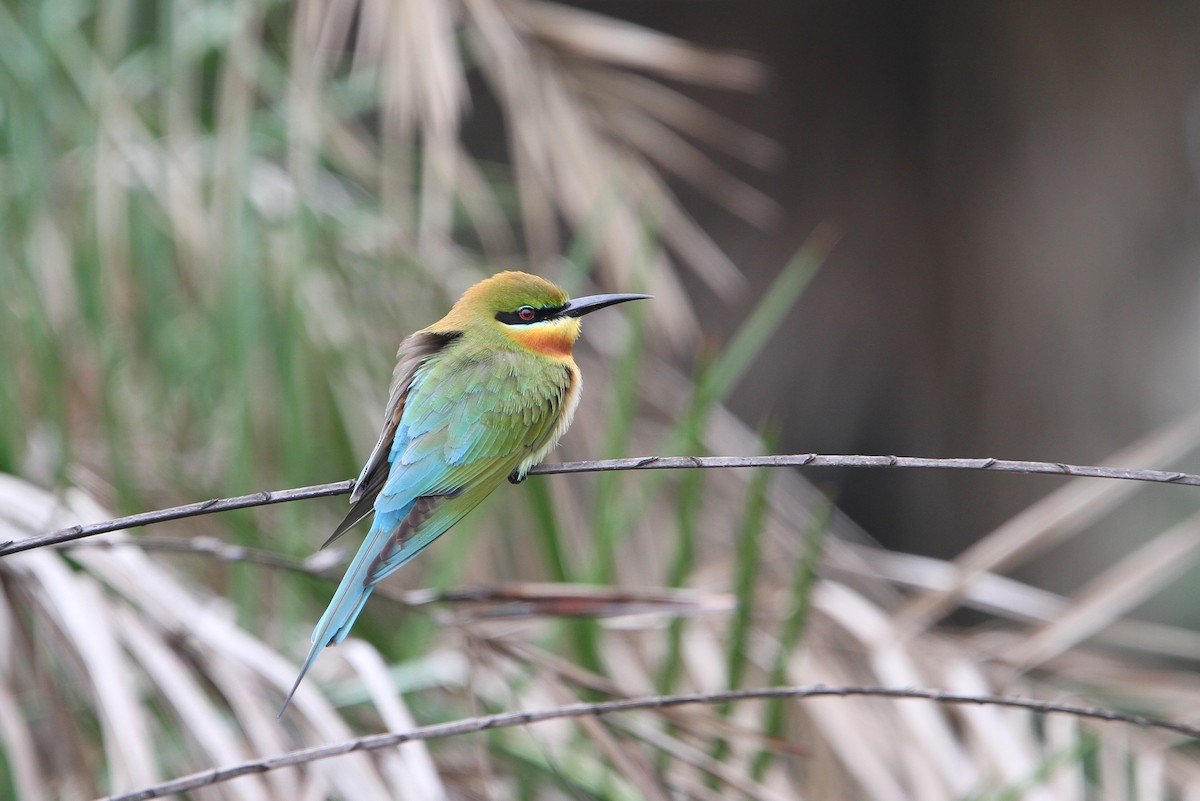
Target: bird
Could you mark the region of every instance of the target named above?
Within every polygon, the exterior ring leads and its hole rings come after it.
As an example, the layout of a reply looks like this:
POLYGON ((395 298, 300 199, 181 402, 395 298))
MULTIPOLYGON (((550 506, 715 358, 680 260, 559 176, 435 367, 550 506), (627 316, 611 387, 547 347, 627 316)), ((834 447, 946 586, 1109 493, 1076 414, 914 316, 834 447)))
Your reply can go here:
POLYGON ((639 294, 602 294, 570 299, 565 291, 544 278, 524 272, 506 270, 471 286, 442 319, 404 339, 399 348, 381 435, 353 487, 350 511, 322 547, 328 546, 373 512, 373 523, 312 634, 309 652, 279 714, 281 718, 303 679, 324 647, 343 642, 378 582, 397 571, 493 492, 506 478, 518 484, 569 428, 581 396, 582 378, 571 352, 581 332, 581 317, 605 307, 652 296, 639 294))

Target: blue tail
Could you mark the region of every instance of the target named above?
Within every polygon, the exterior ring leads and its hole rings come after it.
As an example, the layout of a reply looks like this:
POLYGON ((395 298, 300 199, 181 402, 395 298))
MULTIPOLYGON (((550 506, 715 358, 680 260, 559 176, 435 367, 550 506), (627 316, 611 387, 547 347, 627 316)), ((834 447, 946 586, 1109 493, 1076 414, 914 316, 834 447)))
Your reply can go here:
POLYGON ((411 508, 411 504, 399 512, 377 513, 370 531, 342 579, 329 605, 311 635, 312 644, 300 671, 279 712, 279 718, 284 714, 301 682, 319 654, 326 646, 343 642, 374 588, 375 581, 368 583, 371 566, 389 543, 395 529, 411 508))

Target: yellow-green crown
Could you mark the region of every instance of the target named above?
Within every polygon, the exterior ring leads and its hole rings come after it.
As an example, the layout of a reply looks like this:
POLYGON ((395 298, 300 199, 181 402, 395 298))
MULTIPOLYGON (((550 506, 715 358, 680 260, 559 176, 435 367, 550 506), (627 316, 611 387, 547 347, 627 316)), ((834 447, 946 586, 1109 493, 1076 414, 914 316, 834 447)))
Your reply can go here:
POLYGON ((468 289, 445 317, 431 328, 435 330, 462 330, 470 325, 494 322, 498 313, 514 312, 525 305, 538 309, 560 307, 568 301, 567 293, 554 284, 538 276, 518 271, 505 271, 479 282, 468 289))
POLYGON ((468 305, 478 312, 497 312, 512 311, 524 306, 541 308, 562 306, 568 299, 567 293, 556 285, 538 276, 518 271, 505 271, 497 274, 476 284, 467 291, 456 305, 468 305))

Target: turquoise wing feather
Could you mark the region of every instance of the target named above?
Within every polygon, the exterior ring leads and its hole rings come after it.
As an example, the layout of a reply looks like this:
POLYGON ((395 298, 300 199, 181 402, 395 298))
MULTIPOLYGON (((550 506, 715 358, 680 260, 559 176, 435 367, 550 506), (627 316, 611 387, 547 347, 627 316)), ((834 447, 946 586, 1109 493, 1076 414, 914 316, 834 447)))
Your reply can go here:
POLYGON ((383 436, 364 469, 351 500, 357 502, 335 537, 368 513, 360 508, 370 502, 376 515, 371 528, 312 635, 312 646, 284 708, 321 649, 345 638, 376 584, 404 565, 483 500, 519 466, 552 443, 574 376, 567 366, 513 350, 476 351, 461 340, 444 337, 439 350, 424 353, 419 364, 404 366, 405 345, 402 349, 383 436))

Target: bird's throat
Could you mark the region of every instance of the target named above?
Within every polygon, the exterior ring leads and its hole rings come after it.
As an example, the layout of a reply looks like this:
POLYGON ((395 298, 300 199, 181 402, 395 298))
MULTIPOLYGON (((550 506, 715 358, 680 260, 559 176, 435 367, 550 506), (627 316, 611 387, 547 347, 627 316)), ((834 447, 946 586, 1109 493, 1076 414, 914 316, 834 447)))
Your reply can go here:
POLYGON ((528 349, 544 355, 559 358, 571 358, 573 345, 578 336, 578 325, 571 325, 564 319, 563 324, 531 326, 527 329, 514 332, 514 339, 528 349))

